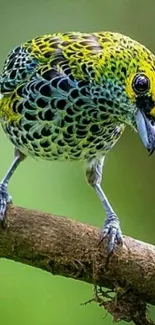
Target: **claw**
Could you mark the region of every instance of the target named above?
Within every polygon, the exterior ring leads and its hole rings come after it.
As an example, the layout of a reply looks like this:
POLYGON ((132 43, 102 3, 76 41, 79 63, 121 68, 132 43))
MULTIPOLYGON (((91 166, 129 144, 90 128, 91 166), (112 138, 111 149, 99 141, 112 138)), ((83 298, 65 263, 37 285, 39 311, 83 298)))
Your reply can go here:
POLYGON ((6 211, 7 205, 7 204, 12 202, 12 197, 8 194, 7 189, 7 185, 5 183, 1 183, 0 186, 0 221, 2 222, 4 219, 6 211))
POLYGON ((111 254, 113 251, 115 247, 116 242, 120 244, 124 241, 123 240, 122 232, 120 227, 120 223, 118 217, 115 215, 110 215, 112 216, 108 216, 105 221, 103 231, 102 229, 101 240, 100 242, 102 242, 107 235, 109 235, 108 249, 108 253, 111 254))

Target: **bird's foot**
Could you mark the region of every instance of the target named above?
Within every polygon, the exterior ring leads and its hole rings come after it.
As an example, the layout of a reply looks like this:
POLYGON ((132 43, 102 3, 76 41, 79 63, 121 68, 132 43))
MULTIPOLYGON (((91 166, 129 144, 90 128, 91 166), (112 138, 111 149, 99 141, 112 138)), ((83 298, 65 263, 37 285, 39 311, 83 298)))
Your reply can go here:
POLYGON ((115 247, 115 244, 116 242, 122 244, 123 242, 123 238, 122 231, 121 231, 119 218, 114 214, 110 215, 106 218, 103 229, 101 235, 101 243, 108 234, 109 236, 108 248, 108 252, 110 255, 113 251, 115 247))
POLYGON ((4 219, 7 206, 8 203, 12 203, 12 197, 8 194, 7 189, 7 185, 4 183, 0 183, 0 221, 3 221, 4 219))

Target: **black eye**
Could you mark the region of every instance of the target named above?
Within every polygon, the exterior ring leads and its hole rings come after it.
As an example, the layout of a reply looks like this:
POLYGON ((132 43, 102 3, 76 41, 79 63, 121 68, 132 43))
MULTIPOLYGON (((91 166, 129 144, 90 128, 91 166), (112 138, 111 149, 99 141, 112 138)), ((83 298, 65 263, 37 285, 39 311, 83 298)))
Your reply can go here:
POLYGON ((132 86, 136 94, 144 94, 149 90, 150 86, 150 82, 147 76, 143 74, 138 74, 134 77, 133 81, 132 86))

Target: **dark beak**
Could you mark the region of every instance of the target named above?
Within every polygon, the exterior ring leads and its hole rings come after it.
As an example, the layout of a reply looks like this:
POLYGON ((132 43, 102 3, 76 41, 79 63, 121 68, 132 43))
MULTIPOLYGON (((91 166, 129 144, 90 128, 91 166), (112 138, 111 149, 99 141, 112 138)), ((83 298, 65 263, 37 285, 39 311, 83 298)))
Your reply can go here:
POLYGON ((152 125, 151 122, 142 111, 138 110, 135 117, 137 126, 137 129, 141 139, 144 145, 148 151, 150 155, 152 154, 155 149, 155 125, 152 125))

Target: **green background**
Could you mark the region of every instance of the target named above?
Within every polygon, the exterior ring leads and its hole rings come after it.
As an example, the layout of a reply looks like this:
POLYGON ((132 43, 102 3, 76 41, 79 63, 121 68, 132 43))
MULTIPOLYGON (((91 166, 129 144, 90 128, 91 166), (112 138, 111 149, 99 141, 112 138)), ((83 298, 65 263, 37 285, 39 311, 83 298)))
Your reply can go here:
MULTIPOLYGON (((155 0, 129 0, 51 0, 0 0, 0 62, 1 68, 7 54, 12 48, 28 39, 41 34, 59 31, 77 30, 84 31, 94 31, 107 30, 116 31, 126 34, 143 43, 155 52, 155 0)), ((43 271, 10 261, 0 259, 0 324, 7 325, 51 325, 68 324, 77 325, 112 324, 112 319, 110 315, 103 319, 106 312, 93 303, 84 307, 79 304, 91 298, 93 291, 92 286, 84 283, 51 275, 43 271)), ((149 157, 138 136, 131 130, 127 129, 124 135, 106 159, 104 174, 104 188, 120 218, 124 234, 155 244, 154 232, 155 228, 155 155, 149 157)), ((104 212, 94 192, 86 183, 82 164, 76 163, 62 163, 39 161, 27 159, 19 168, 9 185, 9 190, 13 197, 14 203, 28 208, 32 208, 66 216, 101 227, 103 223, 104 212)), ((2 178, 12 159, 13 149, 6 136, 1 129, 0 136, 1 157, 0 162, 0 175, 2 178)), ((151 309, 152 316, 155 321, 155 311, 151 309)))

